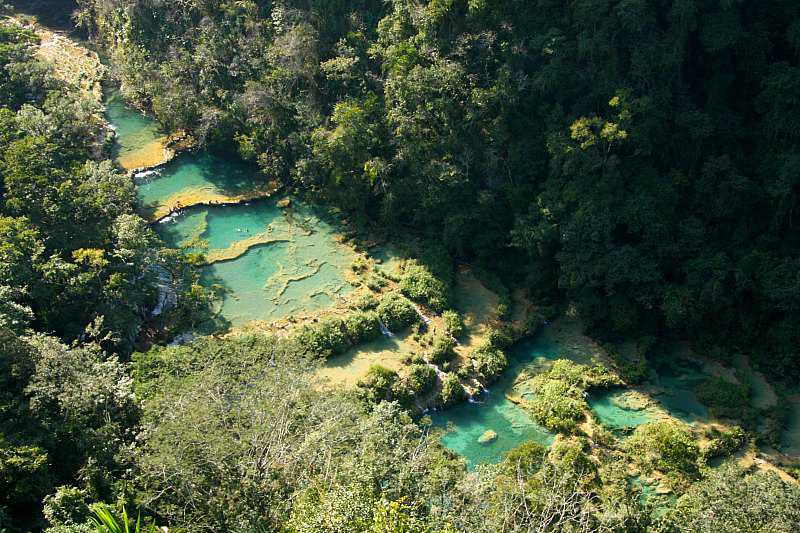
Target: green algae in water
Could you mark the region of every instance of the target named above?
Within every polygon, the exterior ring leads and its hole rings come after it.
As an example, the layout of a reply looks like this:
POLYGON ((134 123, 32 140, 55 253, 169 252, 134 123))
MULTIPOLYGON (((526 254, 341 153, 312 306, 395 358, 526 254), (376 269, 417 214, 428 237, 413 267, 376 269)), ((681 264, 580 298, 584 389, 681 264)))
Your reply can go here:
POLYGON ((219 314, 233 325, 239 326, 254 320, 271 321, 328 307, 352 289, 344 276, 354 257, 350 249, 335 242, 336 230, 333 221, 329 222, 321 211, 295 200, 290 209, 279 209, 273 200, 264 200, 241 205, 202 207, 190 209, 171 220, 157 225, 159 233, 168 244, 177 247, 190 245, 190 250, 210 253, 227 249, 260 234, 266 234, 270 240, 247 247, 233 259, 217 262, 203 268, 201 283, 208 287, 218 285, 224 290, 219 314), (196 245, 200 239, 207 245, 203 250, 196 245))

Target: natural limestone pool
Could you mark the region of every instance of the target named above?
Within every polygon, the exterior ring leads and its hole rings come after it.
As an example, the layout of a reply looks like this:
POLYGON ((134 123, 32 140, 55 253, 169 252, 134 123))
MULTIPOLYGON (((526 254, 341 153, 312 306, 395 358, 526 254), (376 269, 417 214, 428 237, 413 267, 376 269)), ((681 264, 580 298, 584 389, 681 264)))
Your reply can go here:
MULTIPOLYGON (((180 154, 162 168, 137 174, 137 191, 143 216, 152 220, 161 219, 154 227, 168 245, 205 255, 207 264, 202 270, 201 284, 219 289, 218 313, 233 326, 241 326, 254 321, 268 322, 329 307, 351 290, 346 275, 355 256, 352 249, 338 242, 338 222, 334 214, 296 199, 263 198, 273 188, 250 166, 240 161, 197 151, 180 154)), ((117 161, 124 168, 130 168, 131 161, 162 138, 152 119, 126 106, 117 92, 111 90, 106 100, 107 118, 116 129, 117 161)), ((140 168, 141 158, 134 167, 140 168)))
MULTIPOLYGON (((335 215, 294 198, 287 203, 264 197, 274 190, 274 185, 265 182, 252 167, 232 158, 223 158, 201 152, 183 153, 155 171, 139 173, 136 181, 142 215, 151 220, 163 219, 154 227, 169 245, 205 255, 207 264, 202 270, 201 284, 219 289, 218 313, 234 327, 257 321, 269 322, 330 307, 352 290, 347 278, 355 252, 336 241, 340 230, 335 215)), ((505 453, 530 439, 548 446, 555 436, 534 422, 520 403, 533 394, 528 387, 530 378, 556 358, 568 358, 583 364, 595 361, 595 348, 584 338, 560 324, 546 327, 540 335, 517 343, 509 352, 510 369, 476 401, 431 414, 435 427, 452 429, 441 437, 446 446, 464 456, 471 469, 478 464, 499 462, 505 453), (479 438, 491 429, 497 437, 481 443, 479 438)), ((708 411, 695 394, 695 386, 708 377, 701 364, 686 358, 663 357, 651 362, 652 374, 644 389, 664 408, 658 410, 631 397, 631 390, 613 390, 588 396, 594 418, 608 429, 626 431, 667 413, 688 423, 708 421, 708 411)), ((106 92, 106 117, 115 128, 117 164, 128 170, 162 163, 166 138, 151 118, 125 105, 117 90, 106 92)), ((391 340, 382 338, 326 365, 321 373, 332 382, 347 383, 357 381, 374 362, 394 368, 407 351, 402 338, 391 340)), ((787 453, 800 455, 800 395, 794 395, 781 448, 787 453)), ((775 397, 754 387, 754 405, 768 405, 775 397)), ((399 262, 393 254, 382 258, 381 270, 395 270, 399 262)), ((469 277, 458 281, 467 288, 467 304, 477 295, 469 277)), ((475 309, 493 309, 496 302, 482 293, 478 299, 489 303, 475 309)), ((474 312, 479 326, 489 311, 474 312)), ((469 350, 469 342, 456 351, 469 350)))
POLYGON ((261 177, 253 167, 244 163, 215 156, 205 152, 180 155, 156 171, 142 172, 137 179, 137 192, 142 211, 149 220, 157 220, 169 215, 173 211, 199 204, 211 205, 241 202, 267 196, 274 188, 261 177))
POLYGON ((116 88, 107 88, 104 92, 105 96, 106 118, 115 130, 115 155, 117 162, 123 169, 128 170, 156 165, 164 159, 164 148, 166 140, 166 136, 159 128, 155 121, 143 114, 127 106, 124 100, 116 88))
POLYGON ((206 287, 218 286, 223 292, 219 312, 235 327, 255 320, 268 322, 330 306, 353 289, 344 277, 355 255, 350 249, 336 241, 337 229, 331 215, 294 199, 288 207, 280 208, 274 199, 265 199, 246 204, 192 208, 157 225, 158 232, 169 245, 205 253, 209 264, 203 268, 201 281, 206 287))

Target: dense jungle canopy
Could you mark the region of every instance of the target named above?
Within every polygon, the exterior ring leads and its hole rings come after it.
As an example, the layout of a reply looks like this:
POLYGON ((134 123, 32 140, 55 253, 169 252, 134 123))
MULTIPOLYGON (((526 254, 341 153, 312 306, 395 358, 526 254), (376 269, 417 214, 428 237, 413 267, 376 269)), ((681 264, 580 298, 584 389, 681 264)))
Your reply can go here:
POLYGON ((797 531, 800 527, 799 465, 786 460, 779 469, 754 456, 761 447, 775 447, 787 412, 781 405, 800 381, 800 225, 800 2, 781 0, 80 0, 72 2, 11 2, 63 27, 104 58, 106 82, 116 84, 127 101, 156 119, 165 133, 186 132, 201 150, 252 164, 260 180, 342 211, 355 233, 417 244, 400 277, 367 277, 368 294, 341 317, 316 319, 289 332, 249 331, 168 344, 178 334, 215 321, 214 290, 200 281, 205 256, 169 247, 138 210, 136 182, 114 163, 113 134, 103 116, 103 103, 36 54, 42 37, 7 7, 0 28, 0 532, 74 533, 115 530, 92 522, 107 508, 174 531, 419 532, 488 531, 797 531), (718 364, 745 359, 776 385, 779 406, 749 411, 747 394, 721 379, 704 383, 699 393, 718 417, 742 425, 699 430, 672 419, 647 423, 620 436, 587 422, 589 392, 635 384, 648 370, 631 363, 612 370, 560 361, 536 379, 532 418, 557 435, 550 449, 531 441, 508 453, 501 463, 468 470, 460 456, 444 448, 425 411, 465 401, 464 382, 488 385, 509 366, 506 350, 513 341, 564 313, 581 321, 589 335, 610 347, 631 342, 643 354, 663 339, 681 343, 718 364), (429 346, 424 356, 411 353, 408 373, 373 366, 354 389, 324 390, 314 376, 321 361, 379 337, 385 327, 409 330, 429 346), (455 271, 469 264, 499 296, 498 322, 459 368, 456 348, 465 326, 451 305, 455 271), (513 330, 512 291, 538 310, 521 333, 513 330), (650 478, 670 487, 667 505, 648 504, 640 484, 650 478), (445 334, 424 338, 425 312, 446 324, 445 334), (175 304, 161 315, 167 284, 175 304))

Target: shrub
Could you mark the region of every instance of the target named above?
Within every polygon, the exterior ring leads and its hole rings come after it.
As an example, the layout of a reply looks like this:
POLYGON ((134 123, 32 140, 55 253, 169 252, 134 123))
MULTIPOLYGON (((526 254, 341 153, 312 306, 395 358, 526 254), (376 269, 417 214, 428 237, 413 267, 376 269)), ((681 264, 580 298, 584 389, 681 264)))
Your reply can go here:
POLYGON ((464 332, 465 326, 462 318, 460 314, 453 310, 447 310, 442 313, 442 316, 446 331, 452 336, 457 338, 464 332))
POLYGON ((404 265, 403 273, 400 279, 400 288, 403 294, 415 301, 426 304, 432 309, 438 312, 443 310, 447 306, 449 301, 448 288, 446 284, 432 274, 428 268, 415 260, 408 260, 404 265))
POLYGON ((592 366, 580 364, 567 359, 559 359, 554 362, 551 368, 547 373, 548 379, 555 379, 567 382, 569 385, 579 387, 581 391, 593 388, 604 388, 615 385, 621 385, 620 380, 601 365, 592 365, 592 366))
POLYGON ((351 264, 351 268, 354 272, 359 273, 364 273, 370 269, 370 265, 368 260, 362 256, 357 256, 351 264))
POLYGON ((77 524, 85 522, 89 515, 90 510, 86 502, 88 495, 87 490, 69 486, 60 486, 54 494, 46 496, 44 500, 43 513, 48 522, 53 526, 77 524))
POLYGON ((633 434, 622 445, 632 461, 647 472, 658 470, 665 473, 676 473, 695 476, 698 471, 699 448, 693 436, 689 427, 682 423, 672 420, 663 420, 642 425, 636 428, 633 434))
POLYGON ((316 324, 303 326, 295 337, 297 342, 304 350, 306 354, 315 357, 325 358, 335 354, 340 354, 360 343, 368 341, 378 337, 380 333, 378 321, 378 314, 374 312, 355 312, 343 319, 339 318, 330 318, 316 324))
POLYGON ((393 388, 393 393, 400 403, 407 407, 413 403, 414 399, 424 395, 431 391, 435 386, 437 378, 435 370, 426 364, 415 364, 410 367, 409 373, 398 381, 393 388))
POLYGON ((551 379, 546 376, 538 376, 534 380, 535 395, 529 404, 533 416, 535 420, 550 430, 568 433, 573 432, 577 427, 578 422, 583 419, 585 411, 588 407, 582 396, 582 391, 576 387, 562 380, 551 379))
POLYGON ((394 331, 403 329, 417 321, 419 317, 415 308, 408 300, 401 295, 396 293, 388 293, 381 296, 376 310, 380 318, 388 329, 394 331))
POLYGON ((747 437, 743 429, 736 425, 728 430, 720 432, 715 438, 713 438, 703 450, 703 455, 704 459, 709 459, 713 458, 730 456, 741 448, 747 442, 747 437))
POLYGON ((440 335, 434 338, 430 349, 428 353, 428 360, 432 363, 439 365, 451 360, 455 354, 454 350, 455 342, 450 336, 440 335))
POLYGON ((424 364, 416 364, 411 366, 411 370, 405 379, 409 384, 415 395, 420 395, 429 392, 435 387, 437 379, 437 375, 435 370, 429 366, 424 364))
POLYGON ((740 418, 746 417, 749 404, 749 390, 747 386, 739 384, 732 383, 718 377, 714 377, 706 380, 697 386, 696 392, 700 401, 709 406, 713 416, 717 417, 740 418))
POLYGON ((530 404, 531 411, 536 420, 550 430, 564 432, 574 432, 588 407, 585 398, 585 393, 588 388, 603 387, 619 384, 619 380, 600 365, 588 366, 564 359, 555 360, 549 371, 534 378, 533 389, 536 394, 530 404))
POLYGON ((487 382, 494 380, 501 373, 507 368, 508 362, 504 352, 500 349, 493 346, 491 342, 487 342, 473 350, 471 355, 472 365, 475 372, 487 382))
POLYGON ((509 329, 508 328, 502 329, 491 328, 488 332, 486 342, 496 348, 505 349, 509 347, 513 342, 513 338, 509 329))
POLYGON ((367 279, 365 283, 368 288, 373 291, 378 292, 383 288, 387 286, 388 282, 382 277, 374 274, 370 274, 367 279))
POLYGON ((358 392, 358 396, 362 399, 370 403, 377 403, 384 400, 389 401, 393 400, 392 389, 398 379, 398 374, 394 371, 380 365, 372 365, 366 376, 358 382, 357 386, 358 392))
POLYGON ((440 403, 444 406, 451 406, 460 402, 466 398, 466 392, 457 376, 449 373, 443 380, 440 395, 440 403))
POLYGON ((333 354, 342 353, 351 346, 343 320, 334 318, 312 325, 306 325, 301 328, 296 337, 298 343, 302 346, 306 353, 314 357, 326 358, 333 354))
POLYGON ((351 346, 374 339, 380 336, 379 320, 377 312, 360 312, 349 315, 344 322, 351 346))
POLYGON ((529 441, 508 452, 505 457, 503 463, 504 470, 515 478, 520 474, 526 478, 539 471, 547 455, 548 451, 544 446, 534 441, 529 441))
POLYGON ((371 310, 375 309, 378 305, 378 301, 374 294, 370 292, 363 292, 353 304, 356 309, 364 311, 371 310))

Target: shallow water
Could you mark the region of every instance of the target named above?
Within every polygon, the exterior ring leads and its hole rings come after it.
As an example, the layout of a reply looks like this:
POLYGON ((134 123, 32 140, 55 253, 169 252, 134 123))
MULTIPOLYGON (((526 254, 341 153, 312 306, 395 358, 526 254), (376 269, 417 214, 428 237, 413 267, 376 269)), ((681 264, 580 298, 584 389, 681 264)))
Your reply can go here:
POLYGON ((509 369, 490 387, 490 391, 476 400, 480 403, 464 403, 443 411, 435 412, 430 416, 435 427, 452 428, 442 436, 441 442, 448 448, 463 456, 471 470, 480 463, 490 464, 500 462, 506 453, 526 442, 532 440, 548 447, 553 442, 554 435, 533 420, 525 408, 509 400, 506 395, 527 399, 533 393, 526 389, 526 377, 546 368, 548 362, 558 358, 574 358, 582 362, 591 359, 575 350, 561 347, 554 341, 552 329, 548 328, 541 334, 520 342, 508 351, 509 369), (492 443, 480 444, 477 439, 488 430, 496 432, 498 436, 492 443))
MULTIPOLYGON (((293 200, 286 208, 279 208, 274 200, 260 200, 232 205, 189 206, 196 204, 244 200, 252 195, 263 196, 266 184, 253 168, 239 161, 195 152, 182 154, 157 171, 139 177, 137 189, 143 216, 153 219, 169 213, 176 203, 188 208, 163 220, 154 227, 169 246, 205 253, 210 264, 201 271, 201 283, 206 286, 219 286, 223 293, 219 306, 220 315, 236 327, 254 321, 272 321, 330 306, 352 289, 344 277, 355 257, 351 249, 336 242, 337 220, 321 209, 293 200)), ((142 166, 143 159, 130 163, 159 144, 160 159, 146 162, 151 165, 158 163, 163 156, 162 135, 152 119, 126 106, 116 90, 106 92, 107 119, 116 127, 117 162, 125 168, 142 166)))
POLYGON ((687 423, 702 421, 707 421, 709 416, 707 407, 699 401, 695 392, 695 387, 710 377, 704 371, 701 363, 677 356, 672 357, 666 356, 650 362, 652 369, 650 381, 653 387, 653 395, 671 415, 687 423))
POLYGON ((785 426, 781 441, 781 451, 786 454, 794 456, 800 456, 800 395, 794 395, 789 397, 789 412, 785 422, 785 426))
MULTIPOLYGON (((555 359, 568 359, 581 364, 593 364, 599 362, 594 355, 596 347, 578 332, 573 323, 561 321, 554 325, 547 326, 536 336, 522 340, 508 350, 509 368, 481 399, 479 404, 466 403, 447 410, 434 413, 431 417, 435 426, 444 428, 451 424, 453 429, 442 437, 442 444, 466 458, 469 469, 481 463, 498 463, 506 453, 530 439, 549 447, 555 436, 534 421, 523 407, 509 400, 506 395, 523 401, 532 399, 531 378, 547 369, 555 359), (478 438, 489 428, 498 434, 497 440, 489 444, 478 444, 478 438)), ((589 406, 600 423, 613 430, 625 430, 652 421, 660 415, 652 408, 639 409, 636 402, 626 396, 627 392, 622 390, 611 390, 588 397, 589 406)))
POLYGON ((265 199, 245 205, 200 207, 190 209, 170 220, 156 225, 164 241, 175 247, 185 247, 194 252, 204 251, 210 259, 223 258, 203 268, 201 283, 207 286, 217 285, 225 289, 219 313, 235 327, 254 320, 271 321, 328 307, 353 289, 344 277, 354 257, 352 250, 334 241, 337 233, 333 220, 328 222, 326 213, 295 200, 289 208, 279 208, 274 200, 265 199))
POLYGON ((259 177, 256 170, 252 166, 226 159, 202 152, 181 155, 154 173, 139 181, 137 191, 141 207, 151 220, 166 216, 172 209, 203 203, 207 204, 232 202, 265 194, 267 185, 263 177, 259 177))
POLYGON ((410 341, 411 333, 408 332, 391 337, 383 336, 377 339, 352 349, 341 355, 330 357, 316 374, 330 385, 339 385, 347 387, 354 387, 359 380, 365 377, 372 366, 377 364, 392 370, 398 371, 404 366, 402 360, 404 356, 413 352, 418 345, 410 341))
POLYGON ((638 409, 632 406, 628 397, 629 391, 619 390, 611 390, 590 394, 588 402, 593 413, 601 424, 609 429, 622 431, 631 429, 659 418, 651 409, 643 408, 638 409))
POLYGON ((126 105, 118 90, 113 88, 107 88, 104 92, 105 96, 106 118, 115 128, 116 151, 115 156, 120 166, 127 170, 159 164, 164 157, 164 144, 166 137, 154 120, 126 105))

